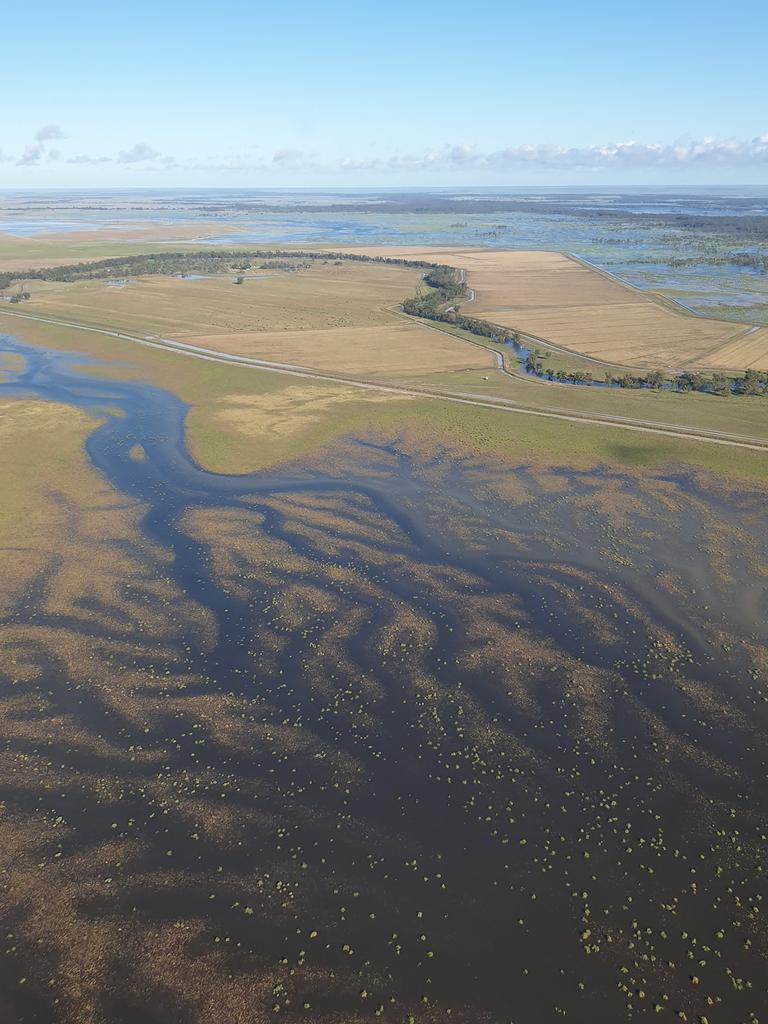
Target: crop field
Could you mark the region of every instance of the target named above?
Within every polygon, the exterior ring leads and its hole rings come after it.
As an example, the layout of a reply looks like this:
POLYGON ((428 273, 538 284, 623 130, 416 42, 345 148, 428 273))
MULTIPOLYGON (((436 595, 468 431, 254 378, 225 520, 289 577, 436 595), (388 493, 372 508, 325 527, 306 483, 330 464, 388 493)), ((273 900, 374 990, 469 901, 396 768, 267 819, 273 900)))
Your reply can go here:
POLYGON ((495 365, 492 355, 437 332, 427 333, 418 325, 405 322, 391 323, 385 326, 301 331, 268 332, 196 336, 184 339, 216 350, 274 361, 281 361, 325 371, 343 372, 352 376, 387 378, 394 374, 408 373, 427 374, 441 371, 479 368, 487 372, 495 365))
POLYGON ((637 291, 560 253, 457 249, 425 249, 402 247, 393 250, 373 247, 361 251, 433 259, 438 251, 442 261, 465 270, 468 284, 475 292, 474 301, 463 304, 463 311, 511 328, 517 329, 578 353, 619 365, 676 370, 685 368, 768 369, 768 329, 741 323, 702 318, 673 309, 668 302, 656 300, 652 293, 637 291))
POLYGON ((24 311, 142 334, 176 339, 227 352, 354 375, 379 376, 410 370, 419 373, 455 369, 493 367, 493 357, 478 348, 398 318, 391 310, 404 297, 413 293, 422 276, 420 271, 379 265, 327 264, 289 273, 275 270, 251 271, 239 286, 229 274, 204 279, 163 277, 130 278, 125 282, 86 281, 73 284, 35 282, 32 300, 24 304, 24 311))
POLYGON ((707 367, 729 369, 735 367, 741 367, 762 370, 768 369, 768 327, 748 327, 729 342, 721 346, 706 356, 704 363, 707 367))
POLYGON ((155 276, 133 278, 112 283, 101 280, 73 283, 33 282, 31 302, 25 303, 25 309, 76 319, 88 323, 105 324, 139 332, 148 332, 188 339, 205 333, 218 334, 254 331, 327 329, 391 324, 392 318, 386 309, 414 291, 421 277, 419 272, 396 267, 346 263, 341 266, 327 265, 312 266, 294 273, 270 269, 249 271, 242 285, 235 285, 233 275, 222 274, 202 279, 155 276))
MULTIPOLYGON (((235 297, 233 279, 219 275, 208 279, 140 277, 116 284, 98 281, 63 284, 35 282, 29 310, 212 346, 221 337, 223 350, 339 371, 343 370, 346 338, 333 331, 392 325, 391 311, 402 298, 413 293, 422 276, 416 269, 328 263, 290 274, 268 270, 250 272, 235 297), (314 339, 266 337, 271 332, 327 331, 314 339)), ((463 311, 524 332, 579 355, 623 367, 677 371, 684 369, 768 369, 768 328, 696 316, 674 306, 669 299, 633 288, 560 253, 429 247, 374 247, 355 249, 372 254, 444 261, 465 271, 474 299, 463 304, 463 311)), ((347 350, 355 364, 348 372, 377 374, 408 370, 394 354, 400 342, 418 352, 417 340, 396 332, 379 347, 375 334, 361 335, 347 350), (387 361, 381 358, 385 348, 393 349, 387 361)), ((446 369, 488 365, 446 344, 434 352, 436 360, 446 360, 446 369)), ((126 250, 139 243, 125 239, 126 250)))
POLYGON ((489 311, 487 317, 508 327, 517 327, 558 345, 612 363, 628 364, 643 368, 681 369, 706 365, 709 353, 745 334, 748 328, 743 325, 726 326, 703 319, 677 315, 651 302, 627 302, 622 304, 561 306, 489 311))

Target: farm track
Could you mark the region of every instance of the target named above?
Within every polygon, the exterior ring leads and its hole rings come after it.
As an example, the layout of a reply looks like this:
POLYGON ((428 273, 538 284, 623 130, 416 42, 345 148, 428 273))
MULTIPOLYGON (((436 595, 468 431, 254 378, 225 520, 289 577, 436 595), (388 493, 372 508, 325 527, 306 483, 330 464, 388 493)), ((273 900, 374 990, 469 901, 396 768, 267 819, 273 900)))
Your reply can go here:
MULTIPOLYGON (((0 310, 0 315, 85 331, 148 347, 210 361, 245 366, 261 370, 383 393, 429 399, 569 422, 603 426, 630 431, 685 439, 768 452, 768 441, 752 436, 619 416, 565 413, 548 407, 529 407, 511 399, 482 396, 471 393, 446 391, 411 386, 407 387, 323 373, 308 367, 241 356, 167 339, 131 335, 116 330, 36 315, 0 310)), ((498 353, 497 368, 517 381, 522 380, 498 364, 502 357, 498 353)), ((435 331, 439 328, 422 325, 435 331)))

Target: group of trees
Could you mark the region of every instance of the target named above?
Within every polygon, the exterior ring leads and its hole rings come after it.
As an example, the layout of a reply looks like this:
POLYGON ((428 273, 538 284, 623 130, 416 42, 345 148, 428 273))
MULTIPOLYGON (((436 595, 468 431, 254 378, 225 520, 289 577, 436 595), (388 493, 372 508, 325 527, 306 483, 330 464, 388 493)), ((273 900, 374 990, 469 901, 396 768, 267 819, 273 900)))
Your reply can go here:
POLYGON ((517 335, 506 328, 481 319, 466 316, 452 309, 442 311, 435 307, 437 301, 432 295, 411 300, 405 300, 402 304, 403 311, 411 315, 449 324, 474 335, 487 338, 492 341, 502 344, 511 340, 516 339, 517 335))
POLYGON ((508 341, 517 340, 517 334, 504 327, 482 319, 467 316, 457 311, 450 303, 456 303, 466 296, 466 287, 459 279, 456 271, 449 267, 438 267, 424 276, 424 281, 435 290, 427 293, 420 292, 414 297, 405 299, 401 305, 402 310, 409 315, 449 324, 474 335, 502 344, 508 341), (453 276, 449 277, 445 272, 451 272, 453 276))
POLYGON ((736 394, 749 395, 768 395, 768 372, 764 372, 753 370, 747 370, 742 377, 738 378, 734 381, 734 391, 736 394))
POLYGON ((275 269, 281 262, 292 268, 300 264, 307 266, 316 261, 341 261, 384 264, 436 271, 441 265, 427 261, 349 253, 268 249, 250 250, 233 250, 207 249, 202 251, 154 253, 115 257, 96 261, 18 271, 0 271, 0 290, 7 288, 15 282, 41 280, 67 283, 82 280, 154 275, 175 275, 187 273, 213 274, 224 271, 247 270, 270 261, 268 266, 275 269))
POLYGON ((548 353, 544 355, 538 352, 528 352, 525 357, 524 364, 527 372, 545 379, 562 383, 579 384, 590 386, 594 380, 593 374, 587 371, 559 369, 554 371, 551 367, 544 367, 542 360, 548 357, 548 353))
MULTIPOLYGON (((709 377, 698 371, 683 371, 671 380, 661 370, 654 370, 638 375, 627 372, 620 374, 606 373, 604 383, 626 389, 675 390, 679 392, 696 392, 722 396, 730 395, 768 396, 768 373, 749 369, 741 377, 733 378, 717 371, 709 377)), ((595 382, 593 374, 587 371, 564 369, 555 370, 543 364, 550 354, 532 350, 525 355, 524 363, 526 372, 548 380, 565 383, 591 385, 595 382)))
POLYGON ((423 277, 424 282, 439 293, 442 301, 450 301, 466 297, 466 288, 459 273, 456 269, 446 265, 437 265, 429 270, 423 277))
POLYGON ((694 391, 719 395, 726 395, 730 394, 754 396, 768 394, 768 373, 755 370, 746 370, 742 376, 734 379, 718 372, 712 374, 710 378, 699 372, 693 371, 686 371, 676 376, 674 383, 675 388, 680 391, 694 391))
POLYGON ((423 277, 424 282, 430 290, 426 291, 419 287, 415 296, 407 298, 401 303, 402 310, 409 315, 445 322, 455 322, 456 313, 452 306, 466 297, 467 291, 456 269, 445 265, 433 265, 423 277))
MULTIPOLYGON (((307 261, 283 259, 274 260, 261 262, 258 266, 258 270, 269 270, 296 271, 310 268, 312 264, 307 261)), ((249 262, 245 269, 251 269, 252 266, 249 262)), ((325 260, 324 263, 330 262, 325 260)))
POLYGON ((657 390, 670 386, 664 373, 660 371, 650 371, 642 375, 636 375, 628 373, 618 374, 606 373, 605 380, 607 384, 613 384, 625 389, 636 389, 645 388, 657 390))

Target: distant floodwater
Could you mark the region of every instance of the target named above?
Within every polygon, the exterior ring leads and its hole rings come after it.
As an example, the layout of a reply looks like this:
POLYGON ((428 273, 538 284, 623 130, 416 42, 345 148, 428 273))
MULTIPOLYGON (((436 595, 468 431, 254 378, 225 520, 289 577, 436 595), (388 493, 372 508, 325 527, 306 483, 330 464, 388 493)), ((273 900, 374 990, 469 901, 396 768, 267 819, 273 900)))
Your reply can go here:
POLYGON ((183 190, 59 193, 41 198, 21 193, 0 199, 0 231, 24 237, 47 233, 126 229, 138 225, 201 224, 197 244, 215 246, 326 245, 460 246, 567 251, 586 259, 637 287, 661 291, 694 311, 752 322, 768 322, 768 277, 760 262, 767 252, 768 189, 602 189, 446 188, 442 189, 325 190, 183 190), (755 255, 754 265, 737 262, 745 253, 755 255), (55 219, 65 211, 72 214, 72 220, 55 219), (34 208, 35 218, 23 215, 34 208))

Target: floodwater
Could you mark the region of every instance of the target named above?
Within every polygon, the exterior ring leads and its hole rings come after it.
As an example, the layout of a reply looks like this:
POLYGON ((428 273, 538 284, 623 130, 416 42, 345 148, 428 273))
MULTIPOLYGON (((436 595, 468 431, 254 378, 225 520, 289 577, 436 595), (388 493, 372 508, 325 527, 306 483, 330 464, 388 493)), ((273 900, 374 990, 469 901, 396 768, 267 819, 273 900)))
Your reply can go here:
POLYGON ((79 221, 67 222, 48 220, 24 219, 16 220, 0 221, 0 232, 17 237, 32 237, 41 234, 87 231, 98 230, 106 225, 79 221))
POLYGON ((756 322, 768 321, 768 275, 758 266, 742 266, 732 261, 735 251, 765 255, 765 244, 749 236, 749 218, 765 216, 768 205, 764 187, 740 189, 641 190, 545 189, 538 192, 522 188, 418 190, 410 195, 412 210, 389 208, 386 201, 402 196, 402 191, 223 190, 159 190, 148 193, 57 193, 41 196, 19 194, 2 198, 0 230, 24 237, 53 232, 200 222, 207 234, 197 241, 215 245, 315 244, 344 246, 361 244, 477 246, 574 252, 640 288, 659 289, 703 314, 756 322), (706 233, 693 231, 652 218, 664 214, 705 215, 714 218, 745 218, 745 236, 720 236, 713 225, 706 233), (526 200, 526 210, 483 211, 480 201, 492 198, 526 200), (461 210, 441 210, 441 200, 463 200, 461 210), (210 226, 212 219, 227 225, 218 232, 210 226), (70 223, 59 220, 62 209, 72 216, 70 223), (694 262, 679 267, 680 258, 694 262))
POLYGON ((760 1020, 768 1007, 766 926, 768 588, 763 493, 719 493, 684 475, 538 467, 533 460, 498 468, 456 451, 419 451, 405 439, 349 439, 323 454, 268 472, 233 477, 204 471, 184 445, 185 404, 162 389, 82 371, 83 358, 23 346, 6 337, 0 349, 23 355, 25 366, 0 385, 0 397, 53 399, 102 416, 87 441, 87 456, 116 494, 116 508, 139 502, 142 572, 176 595, 139 612, 125 581, 111 608, 86 588, 67 614, 46 611, 46 579, 38 579, 0 624, 0 642, 26 652, 36 671, 15 680, 4 658, 0 689, 6 763, 0 831, 22 851, 4 865, 3 1020, 30 1022, 109 1021, 124 1024, 290 1020, 541 1024, 562 1019, 608 1024, 627 1019, 760 1020), (26 820, 40 830, 61 820, 58 846, 35 830, 26 842, 14 838, 26 820), (71 646, 97 654, 79 669, 64 654, 71 646), (42 742, 34 730, 56 715, 56 738, 42 742), (44 879, 45 911, 34 896, 26 875, 44 879), (16 701, 27 692, 39 710, 19 717, 16 701))
MULTIPOLYGON (((643 222, 634 223, 630 212, 626 220, 608 221, 548 212, 544 202, 540 212, 385 214, 374 209, 369 213, 351 213, 332 216, 309 212, 294 218, 271 212, 240 220, 238 231, 198 239, 202 243, 215 245, 316 244, 347 246, 359 244, 362 238, 367 245, 467 245, 509 249, 566 251, 588 260, 636 287, 678 295, 701 313, 739 318, 741 308, 745 319, 761 322, 768 318, 768 276, 758 267, 733 265, 726 259, 712 261, 713 253, 725 256, 739 245, 713 242, 708 236, 701 237, 643 222), (699 258, 695 265, 679 267, 673 262, 681 256, 699 258)), ((714 211, 724 216, 734 211, 727 208, 714 211)), ((667 212, 684 212, 673 204, 667 212)), ((607 205, 595 205, 596 212, 607 205)))

